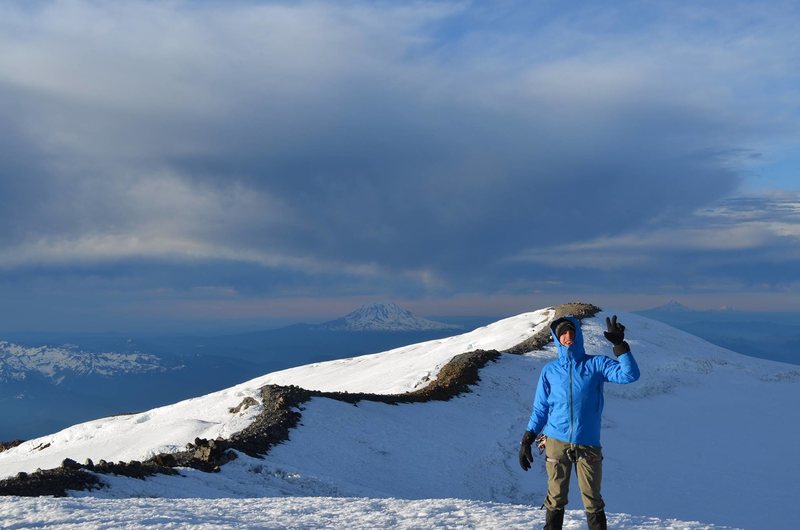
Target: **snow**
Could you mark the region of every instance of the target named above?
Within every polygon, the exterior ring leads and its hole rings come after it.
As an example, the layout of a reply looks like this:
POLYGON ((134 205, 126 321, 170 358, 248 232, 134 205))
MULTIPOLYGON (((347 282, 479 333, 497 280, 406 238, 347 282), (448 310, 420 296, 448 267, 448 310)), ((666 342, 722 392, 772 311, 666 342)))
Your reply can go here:
MULTIPOLYGON (((109 487, 63 499, 0 499, 0 520, 31 528, 53 521, 63 528, 125 527, 130 528, 340 527, 355 528, 530 528, 543 523, 542 503, 547 485, 542 456, 536 455, 533 469, 523 473, 517 462, 517 445, 527 422, 539 370, 556 355, 553 347, 526 355, 506 354, 480 371, 481 381, 472 391, 446 402, 392 405, 363 401, 355 405, 317 397, 303 404, 301 425, 291 431, 289 441, 273 448, 264 460, 241 455, 215 475, 184 468, 182 477, 158 476, 143 480, 101 475, 109 487)), ((633 314, 617 313, 627 328, 628 340, 642 370, 642 379, 632 385, 606 385, 603 435, 604 467, 603 489, 611 528, 793 528, 796 477, 800 475, 800 463, 791 457, 791 448, 800 435, 800 369, 795 366, 742 356, 667 326, 633 314)), ((142 459, 153 452, 181 448, 186 441, 244 428, 254 409, 235 416, 227 410, 266 383, 294 384, 327 390, 395 392, 415 388, 454 355, 476 348, 507 349, 532 335, 553 317, 549 309, 504 320, 467 334, 357 358, 317 364, 270 374, 230 389, 141 414, 89 422, 0 453, 0 476, 58 465, 63 458, 142 459), (33 449, 47 440, 53 444, 45 450, 33 449)), ((602 333, 605 313, 583 322, 586 349, 591 354, 611 353, 602 333)), ((575 479, 565 528, 586 528, 575 479)))
MULTIPOLYGON (((66 530, 109 528, 169 530, 190 528, 194 530, 300 528, 427 529, 480 528, 529 529, 544 524, 544 512, 530 506, 455 499, 404 500, 396 499, 309 497, 281 497, 275 498, 169 499, 135 498, 122 501, 96 498, 38 498, 32 499, 16 498, 0 503, 0 517, 4 521, 16 521, 11 528, 57 528, 66 530)), ((710 530, 726 528, 701 523, 608 513, 609 529, 655 529, 710 530)), ((583 512, 575 510, 565 513, 564 529, 586 529, 583 512)))

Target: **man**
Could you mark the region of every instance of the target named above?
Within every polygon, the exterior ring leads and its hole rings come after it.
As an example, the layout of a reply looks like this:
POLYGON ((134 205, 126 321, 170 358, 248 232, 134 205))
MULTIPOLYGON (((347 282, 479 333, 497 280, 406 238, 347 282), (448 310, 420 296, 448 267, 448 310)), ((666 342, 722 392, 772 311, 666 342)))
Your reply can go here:
POLYGON ((530 418, 520 446, 519 457, 521 467, 527 471, 533 460, 531 447, 538 435, 543 435, 548 477, 548 493, 544 504, 547 509, 545 530, 561 530, 572 468, 574 463, 590 530, 605 530, 607 526, 604 504, 600 491, 602 471, 602 457, 600 433, 603 404, 603 386, 605 382, 625 384, 636 381, 640 375, 638 366, 624 337, 625 327, 614 317, 605 319, 608 330, 603 334, 612 344, 616 359, 601 355, 589 355, 585 353, 579 321, 573 317, 560 318, 551 323, 550 329, 560 356, 543 367, 540 375, 530 418))

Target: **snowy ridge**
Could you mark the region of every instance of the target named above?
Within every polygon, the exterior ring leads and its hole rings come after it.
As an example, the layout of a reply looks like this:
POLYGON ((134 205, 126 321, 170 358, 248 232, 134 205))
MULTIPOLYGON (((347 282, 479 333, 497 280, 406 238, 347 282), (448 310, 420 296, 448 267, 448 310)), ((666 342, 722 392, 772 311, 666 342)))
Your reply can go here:
POLYGON ((421 331, 447 329, 459 329, 459 326, 434 321, 416 316, 407 310, 394 303, 374 303, 367 304, 339 319, 327 322, 313 327, 333 331, 421 331))
POLYGON ((103 353, 85 352, 73 346, 52 347, 54 346, 27 347, 0 340, 0 382, 15 380, 22 381, 32 374, 38 374, 47 378, 58 384, 66 375, 92 375, 111 376, 120 374, 141 373, 167 370, 162 365, 160 359, 154 355, 139 353, 124 354, 107 352, 103 353))
POLYGON ((418 343, 379 353, 297 367, 272 373, 258 380, 262 384, 296 385, 310 390, 358 392, 381 394, 398 394, 415 390, 435 378, 442 366, 458 354, 479 349, 489 350, 494 349, 502 351, 517 345, 535 334, 549 323, 554 313, 552 309, 545 309, 527 313, 508 318, 460 335, 418 343))
POLYGON ((114 461, 145 460, 159 453, 180 451, 197 437, 211 439, 227 437, 245 428, 261 410, 261 406, 254 406, 234 415, 229 411, 248 397, 258 400, 261 387, 268 384, 295 385, 314 390, 383 393, 403 393, 425 385, 453 357, 466 351, 478 349, 506 349, 524 340, 546 325, 552 315, 552 309, 512 317, 462 335, 426 342, 381 353, 311 365, 272 373, 221 391, 141 413, 100 419, 80 424, 51 435, 30 440, 13 449, 0 453, 0 479, 20 472, 57 467, 66 457, 81 462, 86 459, 114 461))
MULTIPOLYGON (((480 371, 480 384, 453 400, 391 406, 374 402, 346 403, 318 397, 303 404, 301 424, 290 432, 289 442, 273 447, 264 460, 242 455, 213 475, 186 468, 182 477, 157 476, 147 480, 102 476, 109 489, 76 493, 72 502, 97 520, 116 520, 119 527, 145 520, 203 528, 252 525, 257 512, 269 527, 327 526, 364 528, 459 527, 529 528, 542 522, 543 513, 532 509, 542 504, 546 486, 544 463, 537 454, 532 471, 524 473, 517 464, 517 446, 528 417, 539 371, 555 356, 554 347, 524 355, 506 354, 480 371), (205 499, 240 499, 213 513, 205 499), (131 501, 133 497, 171 498, 131 501)), ((603 419, 604 491, 611 528, 764 528, 763 513, 768 513, 770 529, 794 529, 796 486, 800 463, 786 456, 785 443, 800 438, 800 409, 790 406, 800 395, 800 368, 743 356, 644 317, 618 312, 643 375, 634 385, 605 385, 606 405, 603 419), (758 508, 742 499, 758 499, 758 508), (769 495, 762 494, 765 483, 770 483, 769 495)), ((143 413, 85 423, 0 453, 0 477, 58 465, 63 458, 120 460, 143 459, 155 452, 177 451, 195 436, 210 438, 229 435, 247 425, 256 406, 234 415, 229 410, 266 383, 293 384, 318 389, 397 393, 419 387, 449 358, 472 348, 507 350, 548 324, 554 311, 546 309, 506 319, 469 333, 370 355, 276 372, 223 391, 143 413)), ((18 514, 19 520, 34 521, 45 505, 57 516, 65 510, 62 501, 40 499, 18 504, 0 499, 0 514, 18 514)), ((610 354, 610 347, 603 336, 605 312, 583 322, 585 345, 589 354, 610 354)), ((584 528, 579 495, 574 489, 565 528, 584 528)))

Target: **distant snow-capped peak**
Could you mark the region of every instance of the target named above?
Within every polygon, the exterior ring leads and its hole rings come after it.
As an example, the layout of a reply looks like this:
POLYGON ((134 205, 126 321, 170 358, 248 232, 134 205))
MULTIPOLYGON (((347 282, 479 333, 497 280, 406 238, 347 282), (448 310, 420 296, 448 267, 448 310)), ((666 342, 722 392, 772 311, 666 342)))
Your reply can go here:
POLYGON ((672 300, 666 304, 652 308, 643 312, 643 313, 650 312, 659 312, 680 313, 684 313, 695 312, 692 308, 686 306, 675 300, 672 300))
POLYGON ((153 355, 141 353, 132 353, 126 354, 106 352, 98 353, 82 351, 73 345, 28 347, 0 340, 0 381, 25 380, 29 375, 38 374, 58 383, 67 375, 94 375, 109 376, 127 373, 141 373, 165 370, 159 358, 153 355))
POLYGON ((373 303, 365 305, 342 318, 324 323, 317 327, 334 331, 421 331, 447 329, 458 329, 459 326, 434 321, 416 316, 407 310, 394 303, 373 303))

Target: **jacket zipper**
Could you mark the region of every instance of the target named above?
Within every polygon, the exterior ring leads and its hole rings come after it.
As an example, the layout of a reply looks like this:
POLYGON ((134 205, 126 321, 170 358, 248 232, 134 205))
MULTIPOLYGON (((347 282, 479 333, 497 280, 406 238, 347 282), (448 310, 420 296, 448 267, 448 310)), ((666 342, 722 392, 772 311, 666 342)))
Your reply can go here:
POLYGON ((569 371, 570 393, 570 443, 574 443, 573 438, 574 427, 573 426, 574 422, 573 407, 573 377, 572 362, 573 362, 571 354, 569 356, 569 363, 568 367, 569 371))

